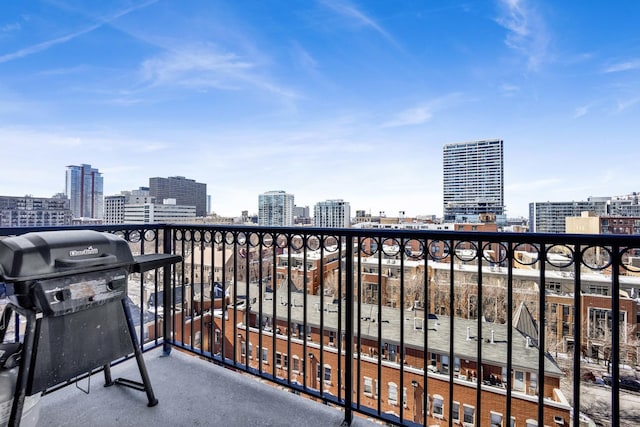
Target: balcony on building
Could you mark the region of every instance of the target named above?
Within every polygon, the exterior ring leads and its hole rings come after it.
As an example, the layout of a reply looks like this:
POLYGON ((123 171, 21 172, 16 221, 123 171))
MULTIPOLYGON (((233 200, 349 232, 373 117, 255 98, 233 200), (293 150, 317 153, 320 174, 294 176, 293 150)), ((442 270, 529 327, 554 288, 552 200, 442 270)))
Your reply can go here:
MULTIPOLYGON (((183 257, 175 266, 129 275, 128 297, 140 344, 159 405, 147 408, 145 394, 129 388, 103 387, 104 377, 100 369, 46 390, 37 403, 40 425, 313 425, 502 426, 623 425, 638 417, 637 394, 629 384, 639 365, 638 294, 640 287, 640 237, 630 236, 511 233, 407 229, 346 229, 169 224, 85 225, 64 228, 88 228, 121 236, 135 254, 170 253, 183 257)), ((139 374, 133 358, 113 361, 113 376, 135 377, 139 374)), ((2 228, 0 237, 52 230, 32 228, 2 228)), ((19 320, 6 339, 20 340, 22 324, 19 320)))

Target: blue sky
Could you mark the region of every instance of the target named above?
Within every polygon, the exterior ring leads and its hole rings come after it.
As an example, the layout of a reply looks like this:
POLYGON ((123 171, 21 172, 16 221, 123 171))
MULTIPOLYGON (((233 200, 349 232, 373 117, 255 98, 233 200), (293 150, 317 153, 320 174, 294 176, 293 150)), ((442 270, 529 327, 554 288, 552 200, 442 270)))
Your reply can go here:
POLYGON ((509 216, 526 215, 530 201, 583 200, 590 196, 624 194, 640 190, 640 1, 613 2, 500 0, 492 1, 385 1, 343 0, 239 1, 43 0, 0 2, 0 194, 47 196, 64 191, 65 165, 89 163, 103 172, 106 196, 147 185, 149 176, 185 176, 207 184, 216 213, 238 216, 243 209, 256 212, 259 192, 282 189, 295 195, 296 204, 312 206, 321 200, 341 198, 350 202, 352 208, 395 215, 442 214, 442 146, 447 143, 492 138, 505 140, 505 199, 509 216))

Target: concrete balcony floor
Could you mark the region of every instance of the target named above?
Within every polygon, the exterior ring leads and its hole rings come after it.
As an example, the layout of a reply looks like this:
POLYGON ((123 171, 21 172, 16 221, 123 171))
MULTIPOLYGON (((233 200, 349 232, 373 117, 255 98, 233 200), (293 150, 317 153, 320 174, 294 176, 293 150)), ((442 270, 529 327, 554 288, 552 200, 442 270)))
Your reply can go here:
MULTIPOLYGON (((169 357, 160 357, 162 352, 159 348, 143 354, 155 394, 159 401, 157 407, 147 407, 146 393, 122 386, 103 387, 104 377, 101 372, 92 376, 88 395, 72 384, 43 397, 40 402, 38 427, 63 426, 269 426, 340 426, 345 415, 341 410, 312 401, 260 381, 256 378, 229 370, 187 354, 174 350, 169 357)), ((112 368, 113 379, 120 377, 138 381, 140 377, 135 360, 131 359, 112 368)), ((362 427, 378 425, 372 421, 354 415, 353 426, 362 427)), ((89 382, 85 379, 78 385, 86 389, 89 382)))

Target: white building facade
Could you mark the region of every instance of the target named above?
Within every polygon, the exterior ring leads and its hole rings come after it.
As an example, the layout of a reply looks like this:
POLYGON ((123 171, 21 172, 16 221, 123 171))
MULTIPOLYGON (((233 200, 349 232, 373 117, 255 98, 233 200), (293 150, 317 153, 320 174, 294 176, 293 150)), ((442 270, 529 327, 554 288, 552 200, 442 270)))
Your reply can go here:
POLYGON ((258 224, 261 226, 292 226, 294 223, 294 195, 286 193, 285 191, 270 191, 259 195, 258 224))
POLYGON ((350 204, 341 199, 336 199, 334 200, 329 200, 317 203, 314 207, 314 225, 317 227, 340 228, 346 228, 350 226, 350 204))
POLYGON ((446 144, 443 150, 443 212, 445 221, 454 220, 465 223, 463 216, 475 216, 485 214, 494 214, 499 217, 505 214, 504 197, 504 166, 503 141, 498 139, 446 144))

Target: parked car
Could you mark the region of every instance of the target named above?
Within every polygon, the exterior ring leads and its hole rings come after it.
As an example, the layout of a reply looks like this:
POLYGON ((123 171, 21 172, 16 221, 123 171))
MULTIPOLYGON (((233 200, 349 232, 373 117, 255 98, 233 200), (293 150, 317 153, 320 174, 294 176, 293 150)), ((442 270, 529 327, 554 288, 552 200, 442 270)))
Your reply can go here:
POLYGON ((633 391, 640 392, 640 381, 632 377, 625 377, 627 378, 622 378, 620 381, 620 388, 633 391))
MULTIPOLYGON (((633 377, 620 377, 619 388, 632 391, 640 392, 640 380, 633 377)), ((605 384, 610 386, 613 384, 613 380, 611 376, 603 376, 602 379, 605 384)))

